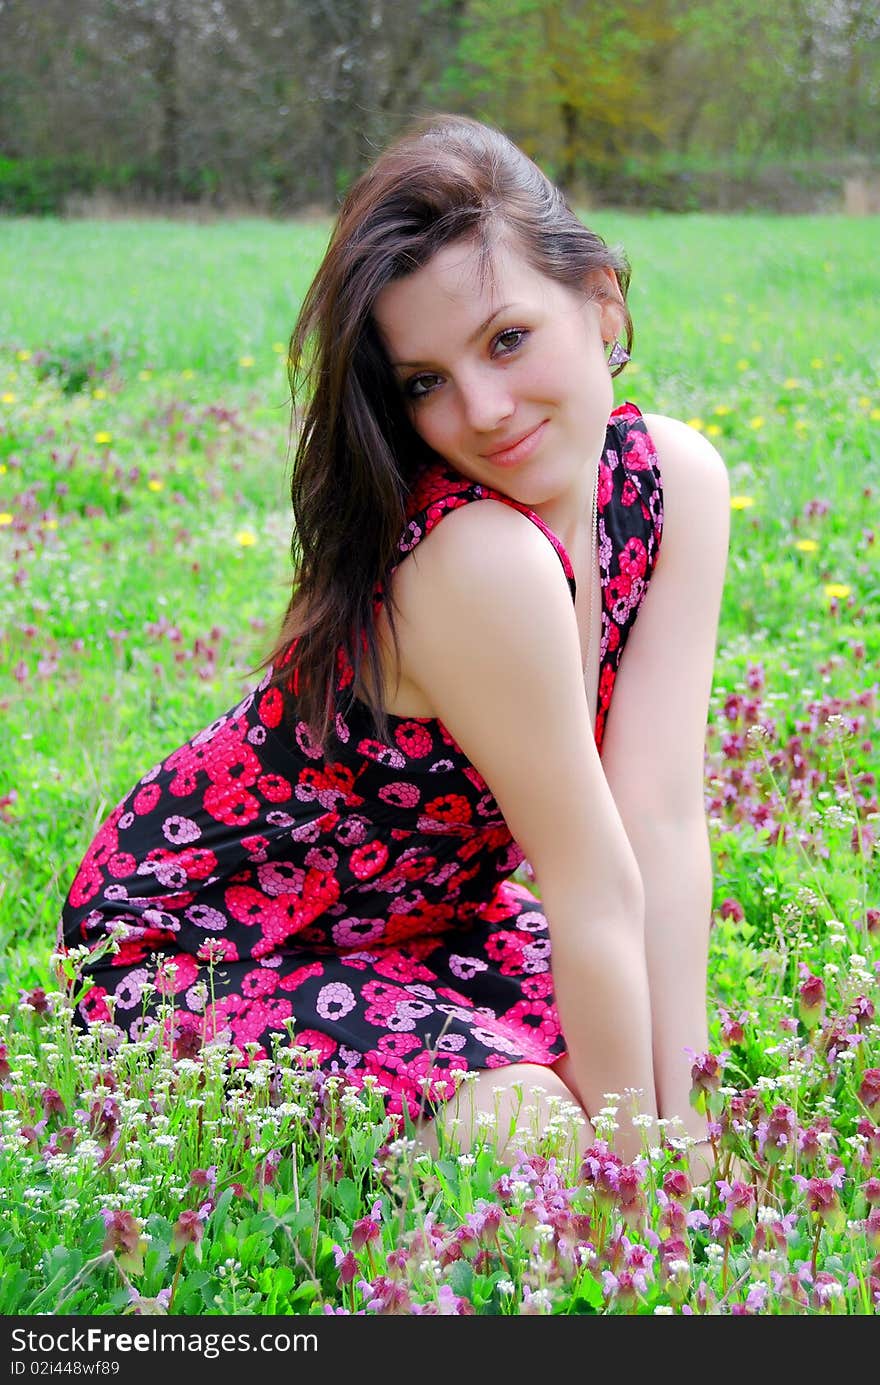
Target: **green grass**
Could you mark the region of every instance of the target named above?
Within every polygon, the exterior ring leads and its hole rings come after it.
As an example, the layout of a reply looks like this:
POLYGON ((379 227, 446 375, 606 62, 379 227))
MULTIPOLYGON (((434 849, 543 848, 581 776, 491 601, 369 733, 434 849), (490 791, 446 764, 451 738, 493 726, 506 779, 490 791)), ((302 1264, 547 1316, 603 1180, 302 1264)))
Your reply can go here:
MULTIPOLYGON (((761 1146, 759 1114, 726 1144, 750 1164, 764 1217, 789 1215, 788 1240, 774 1262, 759 1259, 761 1224, 752 1209, 725 1249, 723 1229, 690 1229, 690 1284, 682 1294, 658 1273, 634 1301, 602 1284, 615 1227, 582 1181, 571 1207, 593 1217, 588 1258, 578 1266, 556 1245, 552 1266, 538 1269, 523 1192, 506 1198, 488 1152, 472 1166, 450 1157, 433 1167, 385 1145, 373 1112, 350 1103, 336 1137, 308 1080, 291 1068, 285 1100, 315 1117, 274 1120, 258 1088, 242 1084, 239 1106, 261 1121, 261 1142, 250 1151, 231 1139, 219 1086, 208 1086, 209 1133, 195 1126, 189 1073, 162 1072, 163 1116, 176 1140, 175 1183, 161 1178, 131 1107, 119 1113, 129 1167, 48 1166, 38 1146, 66 1123, 104 1149, 113 1139, 86 1118, 109 1057, 70 1036, 61 999, 47 1016, 19 1010, 21 992, 52 985, 49 961, 61 901, 96 826, 141 773, 237 701, 287 602, 289 525, 285 351, 299 302, 327 240, 328 223, 0 222, 0 551, 7 576, 0 597, 0 713, 4 733, 0 785, 0 1009, 8 1026, 4 1118, 13 1131, 39 1124, 41 1089, 58 1089, 65 1103, 37 1139, 0 1143, 1 1197, 16 1214, 1 1218, 2 1311, 108 1312, 175 1287, 172 1312, 269 1312, 364 1306, 355 1285, 339 1286, 333 1250, 379 1199, 381 1233, 359 1253, 358 1277, 373 1280, 395 1245, 414 1243, 430 1209, 448 1241, 482 1199, 504 1208, 499 1232, 457 1258, 438 1243, 431 1275, 405 1270, 412 1302, 437 1305, 447 1290, 479 1312, 652 1310, 687 1303, 696 1311, 728 1311, 765 1282, 763 1311, 872 1312, 870 1269, 879 1248, 867 1219, 880 1148, 857 1124, 880 1115, 865 1099, 864 1073, 877 1067, 878 872, 876 780, 880 460, 876 219, 602 215, 591 223, 632 257, 635 358, 616 389, 643 409, 698 421, 726 459, 736 502, 706 755, 716 892, 711 971, 713 1049, 729 1050, 726 1095, 755 1088, 765 1113, 788 1102, 802 1131, 826 1125, 817 1162, 791 1154, 779 1164, 761 1146), (217 1201, 196 1247, 174 1226, 191 1169, 217 1164, 217 1201), (129 1258, 98 1215, 102 1207, 128 1211, 153 1237, 145 1259, 129 1258), (828 1177, 841 1159, 839 1209, 824 1224, 793 1175, 828 1177), (825 980, 827 1006, 818 1028, 798 1016, 802 966, 825 980), (805 1306, 782 1280, 818 1257, 841 1291, 807 1287, 805 1306), (259 1162, 275 1149, 285 1154, 270 1184, 259 1162), (721 1032, 741 1012, 748 1014, 741 1042, 721 1032)), ((135 1054, 125 1078, 130 1103, 144 1103, 157 1078, 135 1054)), ((660 1181, 670 1154, 649 1175, 660 1181)))

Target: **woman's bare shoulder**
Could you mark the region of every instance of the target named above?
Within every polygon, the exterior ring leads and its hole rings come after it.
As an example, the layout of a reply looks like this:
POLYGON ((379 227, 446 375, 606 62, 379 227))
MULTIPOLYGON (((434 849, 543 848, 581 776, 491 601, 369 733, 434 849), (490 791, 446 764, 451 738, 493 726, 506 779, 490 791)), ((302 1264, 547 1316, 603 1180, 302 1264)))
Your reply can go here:
POLYGON ((421 541, 396 570, 394 584, 395 604, 409 607, 413 616, 426 601, 432 607, 447 589, 452 594, 463 589, 474 597, 489 584, 508 585, 510 577, 521 570, 521 565, 558 576, 565 586, 561 563, 546 535, 522 512, 498 499, 488 497, 451 509, 421 541))
POLYGON ((645 413, 642 417, 657 454, 662 483, 665 493, 668 484, 677 489, 687 489, 689 483, 699 482, 706 477, 705 484, 718 486, 726 481, 727 471, 723 458, 708 438, 696 428, 678 419, 659 414, 645 413))

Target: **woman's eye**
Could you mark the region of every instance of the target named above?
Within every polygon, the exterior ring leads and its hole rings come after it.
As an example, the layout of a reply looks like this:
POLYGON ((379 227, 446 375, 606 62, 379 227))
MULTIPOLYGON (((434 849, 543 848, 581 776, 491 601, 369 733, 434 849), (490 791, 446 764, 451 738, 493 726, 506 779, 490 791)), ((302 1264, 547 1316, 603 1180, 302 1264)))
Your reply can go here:
POLYGON ((425 381, 436 380, 437 376, 423 376, 412 378, 405 386, 405 393, 410 400, 416 401, 427 397, 432 391, 429 389, 422 389, 416 387, 423 385, 425 381))
POLYGON ((511 343, 505 346, 501 354, 507 354, 517 349, 527 334, 526 329, 504 329, 495 339, 496 343, 504 343, 506 339, 513 339, 511 343))

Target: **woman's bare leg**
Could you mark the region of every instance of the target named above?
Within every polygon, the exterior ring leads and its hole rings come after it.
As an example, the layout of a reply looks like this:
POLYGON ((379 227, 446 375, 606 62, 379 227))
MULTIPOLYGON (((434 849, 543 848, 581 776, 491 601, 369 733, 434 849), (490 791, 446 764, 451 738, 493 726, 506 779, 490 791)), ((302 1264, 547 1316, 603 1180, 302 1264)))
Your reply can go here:
POLYGON ((417 1145, 437 1158, 440 1148, 440 1136, 466 1153, 479 1138, 490 1146, 495 1142, 497 1158, 510 1162, 515 1146, 521 1146, 530 1137, 536 1141, 546 1134, 557 1133, 563 1146, 580 1157, 594 1141, 594 1133, 585 1113, 576 1098, 552 1067, 523 1063, 480 1072, 468 1077, 434 1119, 422 1122, 417 1128, 417 1145))

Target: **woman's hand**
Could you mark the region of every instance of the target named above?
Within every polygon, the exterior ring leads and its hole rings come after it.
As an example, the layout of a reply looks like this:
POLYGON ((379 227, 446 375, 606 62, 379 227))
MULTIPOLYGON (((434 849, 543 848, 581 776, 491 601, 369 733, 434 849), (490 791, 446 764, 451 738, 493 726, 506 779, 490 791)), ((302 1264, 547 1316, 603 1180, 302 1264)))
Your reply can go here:
POLYGON ((722 1171, 730 1165, 727 1177, 730 1182, 738 1180, 746 1184, 752 1184, 754 1180, 753 1170, 737 1156, 730 1158, 723 1154, 716 1160, 715 1150, 710 1140, 705 1139, 695 1143, 688 1151, 688 1176, 694 1188, 712 1184, 722 1176, 722 1171))

